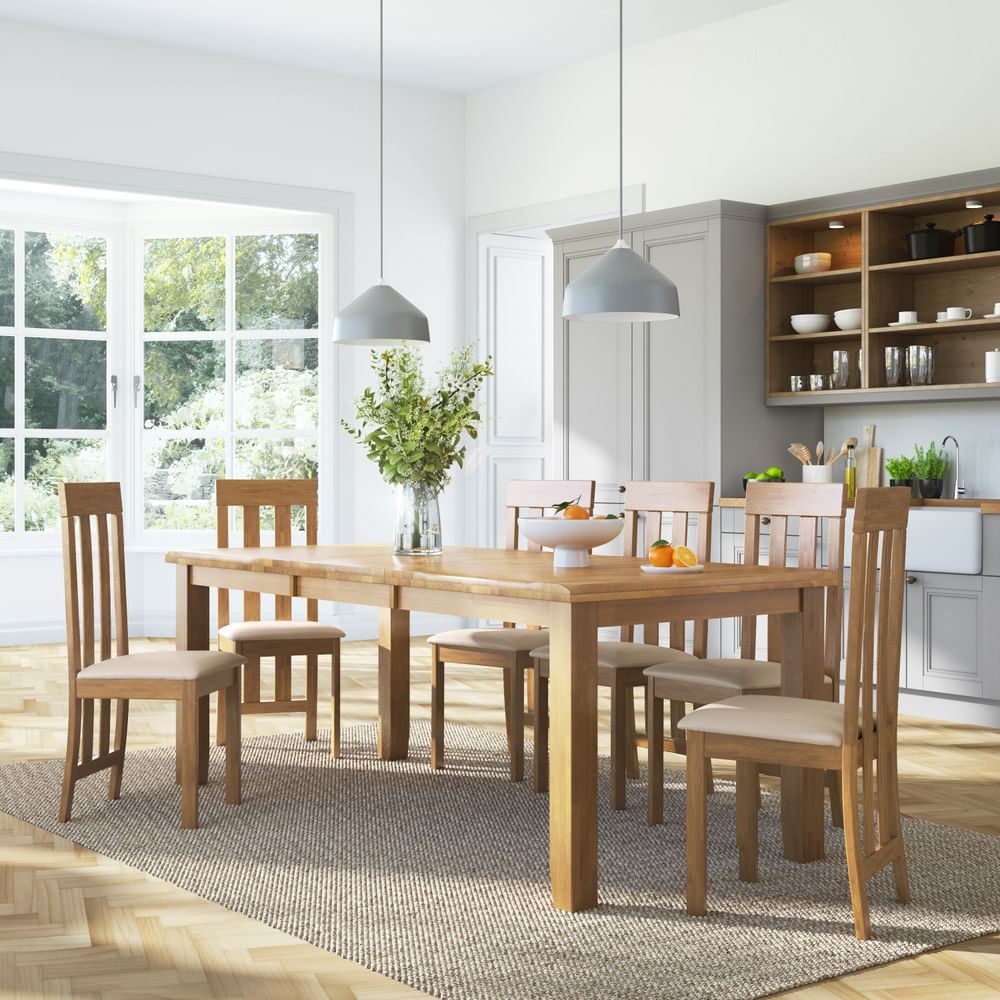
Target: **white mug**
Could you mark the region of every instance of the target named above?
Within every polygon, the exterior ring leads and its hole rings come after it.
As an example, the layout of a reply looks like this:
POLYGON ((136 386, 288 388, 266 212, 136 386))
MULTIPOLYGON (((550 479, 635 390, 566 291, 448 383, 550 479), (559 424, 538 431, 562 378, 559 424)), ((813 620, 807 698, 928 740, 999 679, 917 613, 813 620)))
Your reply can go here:
POLYGON ((972 308, 960 307, 948 307, 946 311, 946 318, 949 320, 967 320, 971 318, 973 313, 972 308))
POLYGON ((898 314, 898 322, 901 324, 914 324, 918 322, 918 315, 916 311, 900 311, 898 314))
POLYGON ((993 311, 994 316, 1000 316, 1000 301, 994 304, 993 311))
POLYGON ((936 317, 937 321, 939 322, 943 321, 947 319, 947 315, 946 311, 938 311, 936 317))

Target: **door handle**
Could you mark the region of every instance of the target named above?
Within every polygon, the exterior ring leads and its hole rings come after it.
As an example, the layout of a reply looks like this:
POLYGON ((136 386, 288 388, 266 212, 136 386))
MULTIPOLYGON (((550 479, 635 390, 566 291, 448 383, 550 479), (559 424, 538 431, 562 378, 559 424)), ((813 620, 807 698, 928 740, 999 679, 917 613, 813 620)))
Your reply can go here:
POLYGON ((762 525, 769 525, 771 522, 771 518, 768 516, 762 516, 760 520, 762 525))
POLYGON ((912 585, 917 582, 918 577, 911 575, 907 575, 905 578, 905 582, 912 585))
POLYGON ((113 408, 117 408, 117 400, 119 379, 117 375, 112 375, 110 378, 110 382, 112 397, 112 404, 113 408))
POLYGON ((140 391, 141 391, 141 379, 139 375, 135 375, 133 378, 133 384, 134 406, 136 408, 138 407, 140 391))

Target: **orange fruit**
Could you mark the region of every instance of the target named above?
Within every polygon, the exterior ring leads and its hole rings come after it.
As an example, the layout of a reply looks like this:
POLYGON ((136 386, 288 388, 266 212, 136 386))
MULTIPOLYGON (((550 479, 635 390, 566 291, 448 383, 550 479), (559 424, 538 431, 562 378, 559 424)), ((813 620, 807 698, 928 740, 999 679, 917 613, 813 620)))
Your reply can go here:
POLYGON ((588 510, 577 505, 569 505, 563 509, 562 515, 564 519, 590 519, 590 514, 588 510))
POLYGON ((687 567, 695 567, 698 563, 698 559, 695 553, 688 547, 681 545, 674 548, 673 560, 676 565, 687 567))
POLYGON ((674 550, 672 546, 668 544, 653 545, 649 550, 648 555, 650 564, 657 567, 669 567, 673 565, 674 561, 674 550))

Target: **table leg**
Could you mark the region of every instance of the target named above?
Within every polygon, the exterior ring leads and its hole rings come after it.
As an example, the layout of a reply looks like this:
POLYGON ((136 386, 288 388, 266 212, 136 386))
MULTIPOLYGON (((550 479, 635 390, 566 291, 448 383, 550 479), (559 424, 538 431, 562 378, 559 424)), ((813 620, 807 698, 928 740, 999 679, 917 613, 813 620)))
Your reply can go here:
MULTIPOLYGON (((802 591, 802 612, 782 616, 782 695, 794 697, 823 698, 824 638, 824 591, 820 588, 809 588, 802 591)), ((824 856, 824 774, 822 770, 783 766, 781 770, 781 814, 784 854, 785 859, 802 862, 821 860, 824 856)))
POLYGON ((381 608, 379 612, 378 681, 378 704, 379 718, 378 753, 380 758, 386 760, 406 759, 408 753, 410 710, 410 618, 408 610, 381 608))
MULTIPOLYGON (((210 588, 192 585, 190 581, 190 566, 178 564, 176 568, 176 649, 181 650, 209 649, 210 588)), ((182 766, 181 753, 185 737, 182 721, 182 705, 177 701, 176 710, 176 753, 175 776, 178 785, 182 780, 182 766)))
POLYGON ((550 870, 553 906, 571 912, 597 906, 597 626, 596 607, 588 604, 557 605, 550 619, 549 731, 550 735, 550 870))

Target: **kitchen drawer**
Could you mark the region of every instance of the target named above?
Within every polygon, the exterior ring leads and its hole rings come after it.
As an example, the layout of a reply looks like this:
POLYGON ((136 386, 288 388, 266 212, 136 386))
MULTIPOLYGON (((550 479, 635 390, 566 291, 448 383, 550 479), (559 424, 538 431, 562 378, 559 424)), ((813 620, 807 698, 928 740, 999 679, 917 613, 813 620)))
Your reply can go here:
POLYGON ((982 518, 983 566, 982 572, 985 576, 1000 577, 1000 515, 994 515, 984 514, 982 518))

